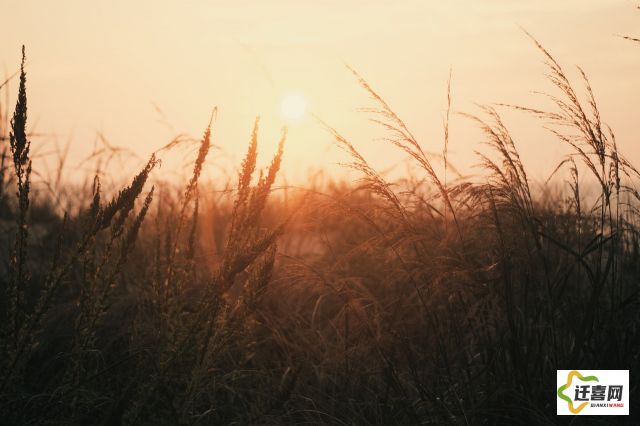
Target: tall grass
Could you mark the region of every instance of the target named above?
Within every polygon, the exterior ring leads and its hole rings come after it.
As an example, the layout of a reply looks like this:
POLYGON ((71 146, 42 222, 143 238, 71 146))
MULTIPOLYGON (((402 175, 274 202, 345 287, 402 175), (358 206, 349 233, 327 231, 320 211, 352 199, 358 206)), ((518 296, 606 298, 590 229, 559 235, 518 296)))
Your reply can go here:
MULTIPOLYGON (((17 101, 8 140, 12 174, 2 174, 0 197, 14 223, 10 233, 1 237, 10 249, 1 273, 0 410, 4 421, 15 424, 555 424, 555 369, 640 368, 638 193, 636 187, 640 174, 618 149, 614 135, 601 118, 594 92, 580 70, 580 91, 557 60, 534 39, 549 69, 551 110, 509 105, 481 108, 478 115, 468 115, 484 133, 486 143, 477 160, 485 172, 479 180, 451 179, 448 151, 452 85, 448 84, 441 156, 430 155, 381 95, 354 70, 355 78, 372 99, 371 121, 387 131, 389 145, 404 152, 419 168, 403 181, 388 181, 337 129, 324 125, 362 177, 359 184, 308 185, 303 194, 271 197, 284 153, 285 129, 269 167, 257 171, 259 119, 255 123, 233 191, 203 191, 201 179, 213 143, 215 111, 198 145, 191 176, 181 189, 156 177, 158 161, 153 154, 129 185, 106 195, 97 172, 88 198, 76 212, 53 217, 41 233, 38 211, 54 206, 54 198, 33 199, 24 55, 17 101), (535 189, 500 110, 506 107, 539 117, 551 131, 553 142, 565 144, 573 150, 555 170, 567 179, 566 189, 535 189), (595 198, 584 193, 590 181, 599 189, 595 198)), ((632 402, 638 383, 632 374, 632 402)))

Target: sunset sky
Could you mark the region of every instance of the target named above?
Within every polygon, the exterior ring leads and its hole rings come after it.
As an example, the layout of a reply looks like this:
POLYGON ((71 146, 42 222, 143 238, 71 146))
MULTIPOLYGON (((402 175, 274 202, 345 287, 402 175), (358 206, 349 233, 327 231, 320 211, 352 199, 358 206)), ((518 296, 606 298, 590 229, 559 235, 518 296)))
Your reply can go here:
MULTIPOLYGON (((590 78, 604 118, 615 130, 620 147, 632 160, 640 157, 637 135, 640 98, 640 47, 622 39, 618 35, 640 35, 640 13, 632 0, 520 0, 292 1, 193 0, 185 1, 111 1, 107 2, 4 0, 3 19, 0 41, 0 64, 9 75, 18 68, 21 44, 27 45, 30 128, 44 135, 34 140, 34 149, 46 154, 54 144, 71 140, 70 165, 74 167, 91 152, 97 132, 102 132, 111 143, 128 147, 144 158, 181 132, 200 137, 214 106, 219 108, 214 142, 222 148, 215 159, 221 167, 235 164, 242 157, 256 114, 263 118, 261 155, 265 162, 277 144, 279 129, 285 123, 280 102, 293 93, 305 99, 307 108, 350 138, 376 166, 385 169, 401 164, 402 157, 375 138, 383 135, 356 108, 372 105, 344 64, 352 66, 391 104, 430 153, 442 151, 442 117, 446 104, 446 85, 450 67, 453 71, 453 110, 478 113, 477 104, 501 102, 541 106, 548 105, 532 92, 552 90, 545 78, 543 60, 521 28, 528 30, 572 72, 580 64, 590 78)), ((284 175, 291 181, 303 181, 309 169, 338 173, 336 163, 345 160, 331 144, 331 137, 307 114, 291 123, 284 163, 284 175)), ((535 176, 544 179, 562 153, 551 137, 533 128, 522 114, 507 113, 507 123, 511 126, 527 165, 535 176)), ((454 163, 467 172, 482 139, 468 120, 456 114, 451 121, 451 150, 454 163)))

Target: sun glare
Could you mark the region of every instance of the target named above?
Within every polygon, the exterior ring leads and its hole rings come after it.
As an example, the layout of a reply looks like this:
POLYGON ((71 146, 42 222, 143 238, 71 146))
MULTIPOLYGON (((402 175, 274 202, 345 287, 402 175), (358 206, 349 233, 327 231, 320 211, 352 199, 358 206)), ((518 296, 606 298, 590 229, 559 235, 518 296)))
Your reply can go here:
POLYGON ((281 106, 281 111, 284 118, 289 121, 301 119, 305 114, 307 105, 305 98, 303 96, 296 94, 286 96, 282 101, 281 106))

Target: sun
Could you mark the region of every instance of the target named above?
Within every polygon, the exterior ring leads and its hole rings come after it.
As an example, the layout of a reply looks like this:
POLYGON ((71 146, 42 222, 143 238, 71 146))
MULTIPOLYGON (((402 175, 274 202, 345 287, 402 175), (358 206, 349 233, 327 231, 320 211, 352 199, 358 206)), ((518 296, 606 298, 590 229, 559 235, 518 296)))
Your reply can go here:
POLYGON ((299 120, 305 115, 306 111, 307 104, 306 99, 302 96, 298 94, 292 94, 283 98, 281 105, 281 111, 284 118, 289 121, 299 120))

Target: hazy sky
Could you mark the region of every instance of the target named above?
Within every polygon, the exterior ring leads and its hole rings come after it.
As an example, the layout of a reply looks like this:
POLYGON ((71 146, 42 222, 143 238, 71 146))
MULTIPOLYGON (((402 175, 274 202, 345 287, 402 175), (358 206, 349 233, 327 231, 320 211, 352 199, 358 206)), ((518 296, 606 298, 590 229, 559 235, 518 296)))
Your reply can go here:
MULTIPOLYGON (((304 95, 312 111, 352 139, 377 167, 386 168, 399 164, 401 157, 375 138, 381 135, 356 108, 372 105, 343 64, 354 66, 405 120, 429 152, 442 150, 442 116, 446 102, 446 82, 452 66, 454 110, 477 113, 476 103, 504 102, 545 105, 533 92, 549 90, 541 57, 520 27, 534 34, 572 73, 579 64, 590 77, 604 117, 617 134, 620 146, 632 161, 640 159, 637 118, 640 107, 640 47, 622 39, 618 35, 640 35, 640 13, 631 0, 453 0, 441 1, 317 0, 244 1, 240 0, 141 1, 57 1, 3 0, 0 45, 0 61, 9 74, 17 69, 21 43, 27 46, 30 125, 45 135, 33 141, 41 153, 72 138, 70 165, 74 167, 91 152, 98 130, 113 144, 127 146, 143 158, 181 132, 200 137, 214 105, 220 107, 214 142, 222 148, 212 160, 223 166, 242 157, 255 115, 263 116, 262 151, 264 161, 275 147, 283 121, 279 103, 289 92, 304 95)), ((335 163, 344 160, 332 146, 330 137, 308 116, 292 125, 283 167, 289 180, 302 180, 308 169, 336 170, 335 163)), ((520 114, 506 114, 527 165, 540 178, 550 171, 562 152, 547 134, 535 131, 520 114)), ((451 145, 454 161, 464 169, 474 161, 481 137, 461 115, 452 118, 451 145)))

